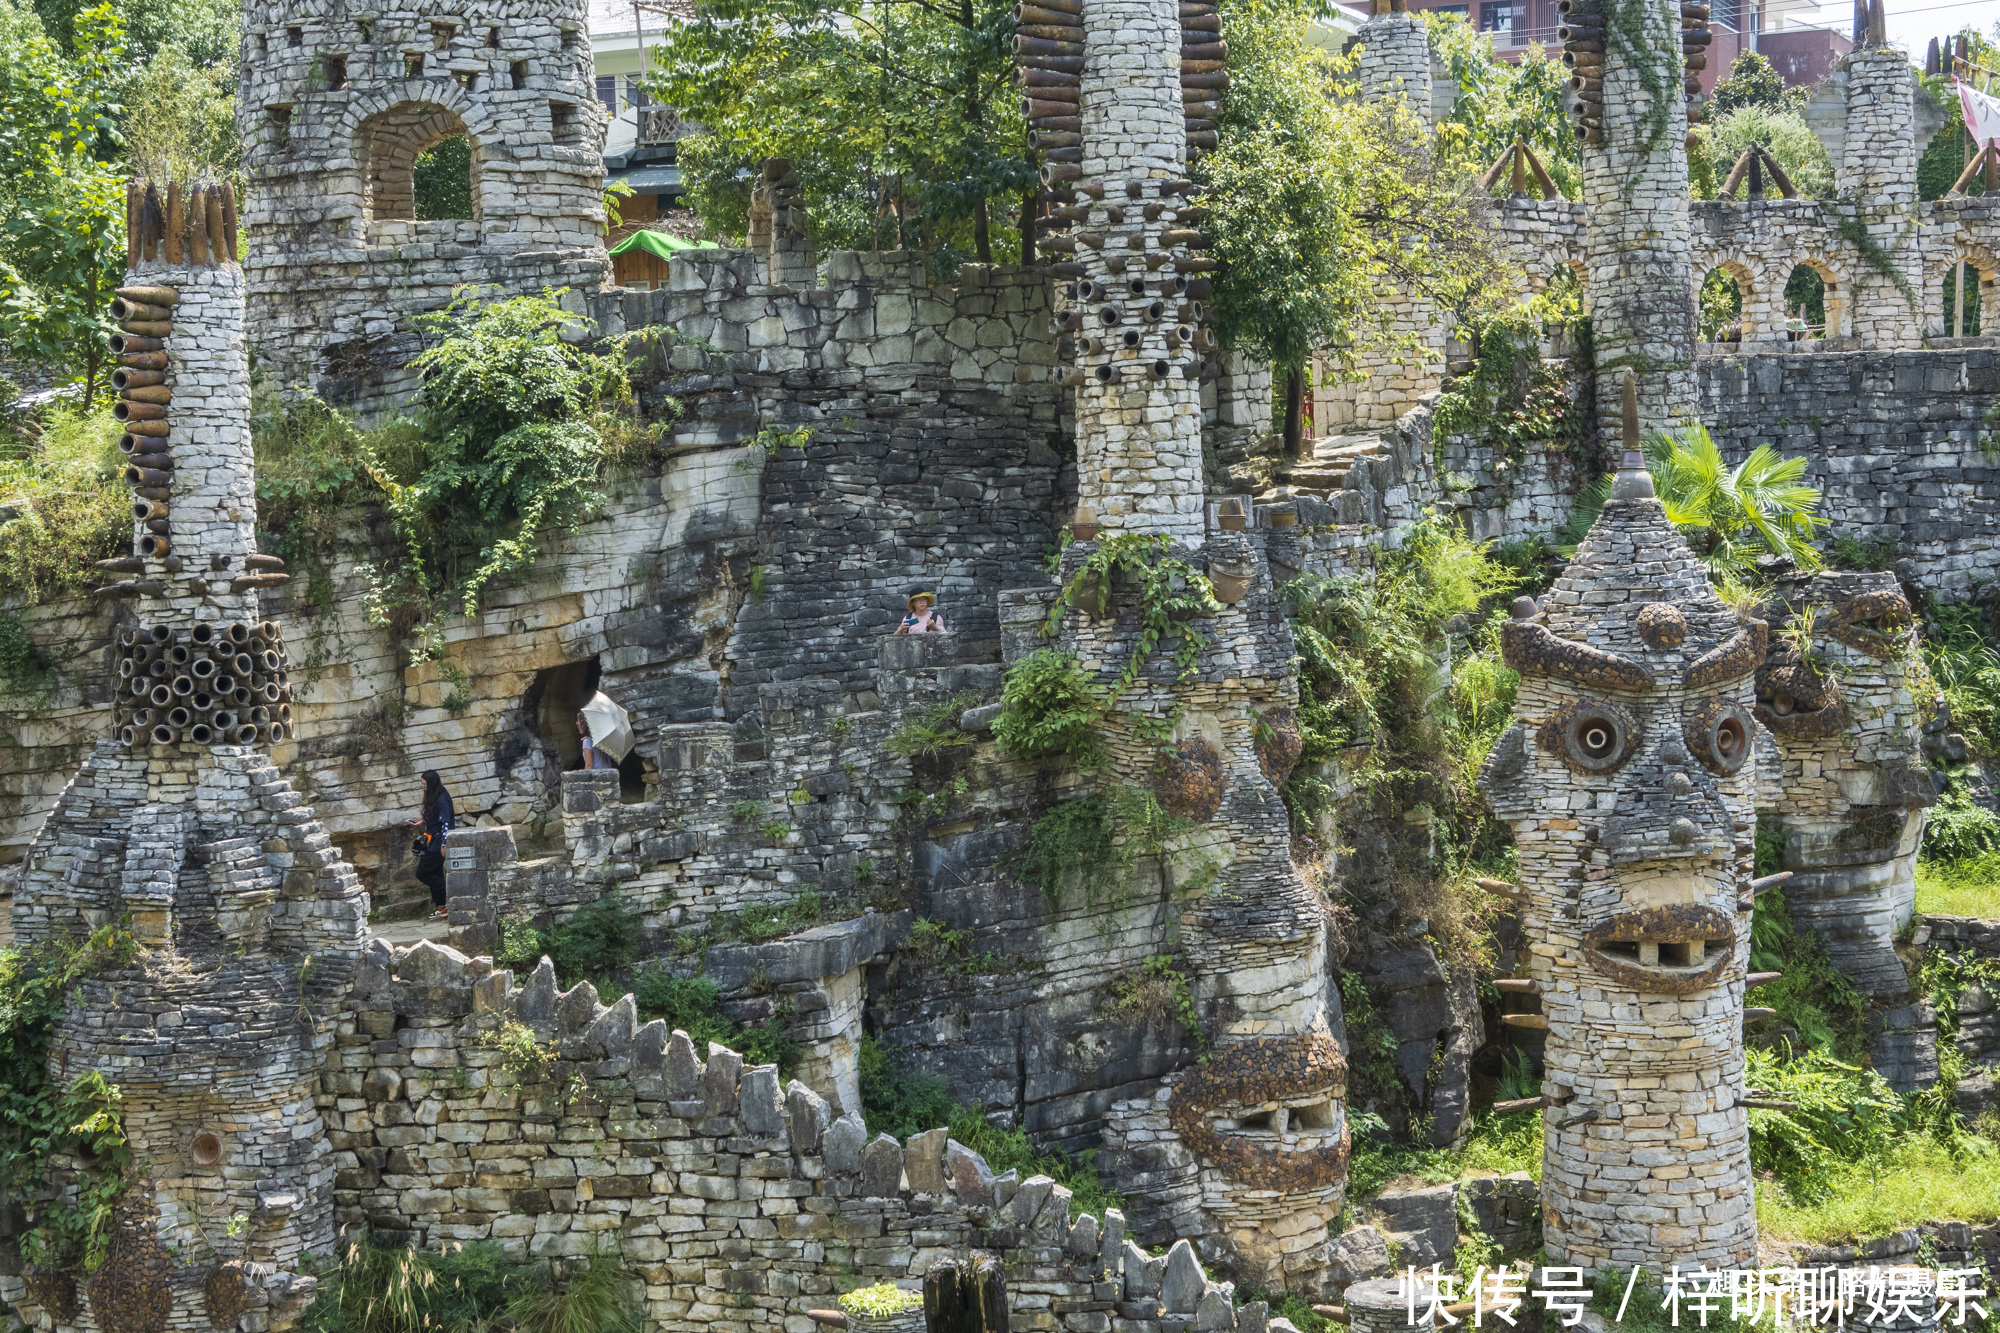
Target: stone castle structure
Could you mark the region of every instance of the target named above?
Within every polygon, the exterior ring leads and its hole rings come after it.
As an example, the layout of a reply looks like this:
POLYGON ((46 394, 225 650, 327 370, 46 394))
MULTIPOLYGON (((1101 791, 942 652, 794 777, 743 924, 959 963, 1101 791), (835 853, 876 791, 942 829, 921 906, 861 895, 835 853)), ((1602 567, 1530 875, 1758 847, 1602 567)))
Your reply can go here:
MULTIPOLYGON (((1483 537, 1547 530, 1575 484, 1431 432, 1429 366, 1380 364, 1337 407, 1370 435, 1331 486, 1250 492, 1231 469, 1269 429, 1269 380, 1215 349, 1194 155, 1213 144, 1226 52, 1212 5, 1049 0, 1022 6, 1016 59, 1044 177, 1043 267, 969 265, 953 287, 931 282, 919 256, 815 254, 785 165, 759 173, 749 248, 678 256, 664 290, 606 288, 590 68, 579 9, 247 14, 243 114, 257 230, 240 272, 230 212, 160 194, 158 252, 135 257, 124 352, 137 545, 97 610, 103 667, 8 778, 24 795, 16 936, 31 941, 122 916, 154 952, 88 984, 57 1037, 56 1058, 123 1086, 135 1148, 154 1165, 120 1212, 121 1286, 0 1276, 0 1296, 25 1317, 88 1330, 126 1289, 176 1327, 288 1328, 316 1292, 298 1259, 360 1232, 579 1260, 613 1238, 658 1324, 790 1328, 851 1277, 909 1280, 978 1246, 1006 1259, 1017 1321, 1045 1331, 1266 1329, 1202 1263, 1249 1288, 1317 1295, 1355 1278, 1331 1230, 1347 1197, 1350 1076, 1324 902, 1295 867, 1280 786, 1299 759, 1295 651, 1279 589, 1300 573, 1358 574, 1429 507, 1454 508, 1483 537), (285 575, 255 548, 243 333, 279 380, 373 414, 407 398, 415 316, 471 282, 514 293, 550 286, 600 335, 660 324, 691 336, 639 368, 643 398, 683 404, 657 463, 546 564, 447 634, 446 662, 420 665, 344 609, 281 629, 259 598, 285 575), (1100 558, 1143 541, 1209 582, 1190 666, 1162 644, 1117 695, 1105 771, 1081 777, 1016 762, 989 733, 1006 668, 1047 647, 1070 653, 1107 689, 1124 679, 1142 627, 1139 591, 1100 558), (801 1052, 794 1078, 643 1020, 634 999, 493 966, 502 917, 559 918, 614 891, 638 917, 655 962, 716 981, 731 1022, 782 1022, 801 1052), (866 1041, 1049 1146, 1096 1151, 1128 1215, 1073 1216, 1067 1190, 994 1172, 946 1134, 870 1135, 859 1110, 866 1041), (399 782, 434 766, 457 796, 448 941, 398 949, 368 938, 359 870, 384 890, 407 868, 399 782), (1016 856, 1050 808, 1138 794, 1178 821, 1107 894, 1027 880, 1016 856), (629 707, 641 743, 622 771, 566 772, 569 714, 597 687, 629 707), (419 223, 410 204, 415 156, 458 132, 473 142, 474 218, 419 223), (1117 986, 1164 960, 1185 976, 1192 1018, 1121 1010, 1117 986), (939 592, 952 635, 885 638, 913 587, 939 592), (756 943, 730 938, 730 922, 814 901, 819 923, 756 943), (802 427, 803 448, 750 447, 760 429, 802 427), (447 664, 475 681, 468 706, 448 706, 447 664)), ((1631 467, 1565 581, 1506 629, 1521 709, 1485 780, 1523 842, 1522 960, 1546 1020, 1544 1227, 1550 1254, 1575 1264, 1748 1263, 1755 1249, 1741 1077, 1751 835, 1758 812, 1784 827, 1792 910, 1882 1004, 1900 1001, 1894 952, 1927 792, 1915 738, 1927 718, 1901 667, 1910 610, 1886 576, 1822 576, 1744 620, 1721 606, 1631 467), (1810 606, 1816 668, 1783 643, 1810 606)), ((1583 275, 1605 368, 1634 370, 1634 427, 1707 420, 1730 451, 1781 432, 1829 469, 1834 511, 1904 539, 1916 584, 1963 595, 2000 540, 1952 508, 2000 377, 1988 347, 1922 348, 1927 318, 1849 237, 1858 218, 1923 299, 1985 223, 1981 200, 1921 205, 1897 184, 1923 141, 1922 95, 1886 51, 1857 52, 1818 99, 1817 123, 1844 134, 1840 200, 1687 204, 1679 59, 1696 28, 1678 5, 1648 5, 1650 69, 1605 52, 1585 111, 1587 200, 1501 200, 1495 220, 1531 286, 1569 263, 1583 275), (1795 248, 1825 257, 1837 327, 1822 345, 1769 344, 1771 283, 1795 248), (1696 345, 1692 293, 1716 261, 1747 273, 1744 343, 1696 345)), ((1491 1043, 1476 992, 1417 943, 1347 965, 1392 999, 1396 1066, 1440 1145, 1469 1124, 1471 1054, 1491 1043)), ((1362 85, 1422 126, 1448 108, 1418 21, 1387 12, 1363 30, 1362 85)), ((1396 295, 1399 324, 1442 353, 1450 331, 1432 309, 1396 295)), ((1974 923, 1949 927, 1954 948, 1991 945, 1974 923)))
POLYGON ((442 306, 463 286, 536 293, 545 287, 596 288, 609 280, 601 190, 605 111, 595 95, 585 4, 534 0, 449 10, 414 4, 351 11, 346 8, 245 2, 242 13, 243 57, 237 112, 257 247, 245 260, 249 307, 262 363, 277 383, 373 414, 407 399, 415 384, 403 368, 421 344, 410 317, 442 306), (414 171, 419 154, 458 134, 470 141, 470 218, 417 220, 414 171))
MULTIPOLYGON (((1653 493, 1633 429, 1610 501, 1565 573, 1543 599, 1521 598, 1504 633, 1504 658, 1523 675, 1512 729, 1497 743, 1480 780, 1497 814, 1514 825, 1527 898, 1521 921, 1530 977, 1545 1017, 1543 1232, 1550 1259, 1595 1270, 1623 1262, 1743 1267, 1757 1255, 1743 1067, 1743 995, 1747 968, 1756 781, 1752 681, 1766 651, 1768 625, 1730 613, 1653 493)), ((1638 417, 1636 384, 1627 392, 1630 417, 1638 417)))

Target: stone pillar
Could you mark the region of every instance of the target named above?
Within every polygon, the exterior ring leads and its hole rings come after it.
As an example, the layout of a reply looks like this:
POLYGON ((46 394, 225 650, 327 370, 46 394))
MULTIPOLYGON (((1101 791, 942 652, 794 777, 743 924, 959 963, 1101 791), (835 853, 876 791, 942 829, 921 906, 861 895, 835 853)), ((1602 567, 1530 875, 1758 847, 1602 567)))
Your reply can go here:
MULTIPOLYGON (((1694 294, 1688 278, 1691 264, 1680 7, 1676 0, 1604 0, 1610 39, 1605 42, 1601 125, 1582 148, 1588 265, 1587 288, 1599 374, 1630 367, 1637 373, 1642 428, 1673 428, 1693 420, 1697 394, 1692 366, 1697 328, 1694 294)), ((1618 427, 1618 396, 1599 393, 1600 421, 1609 433, 1618 427)))
MULTIPOLYGON (((1315 392, 1315 431, 1320 437, 1347 430, 1384 430, 1439 387, 1449 329, 1430 300, 1402 288, 1384 288, 1377 300, 1392 312, 1377 340, 1357 350, 1352 366, 1343 368, 1332 354, 1325 358, 1326 369, 1346 372, 1315 392), (1415 338, 1414 349, 1391 340, 1415 338)), ((1374 16, 1358 32, 1362 97, 1369 102, 1400 100, 1412 117, 1406 128, 1419 137, 1413 151, 1423 151, 1433 127, 1432 53, 1426 27, 1415 13, 1389 13, 1374 16)))
POLYGON ((1081 82, 1082 162, 1075 207, 1082 212, 1073 253, 1085 276, 1074 286, 1076 372, 1079 493, 1107 533, 1155 532, 1198 544, 1204 533, 1201 433, 1201 357, 1181 340, 1178 330, 1200 325, 1188 289, 1208 268, 1191 253, 1198 239, 1178 214, 1188 203, 1184 174, 1187 151, 1178 62, 1180 39, 1176 0, 1091 0, 1084 13, 1085 58, 1081 82))
POLYGON ((172 1269, 114 1274, 116 1255, 90 1287, 99 1310, 264 1308, 274 1328, 287 1326, 300 1259, 332 1250, 334 1154, 315 1099, 340 993, 359 956, 367 903, 358 879, 267 753, 289 736, 288 669, 278 623, 260 618, 259 591, 284 581, 276 560, 256 554, 243 277, 232 258, 225 198, 189 186, 141 189, 132 201, 133 262, 113 311, 122 326, 115 338, 135 511, 134 553, 108 564, 129 577, 101 591, 136 602, 136 622, 119 635, 113 738, 97 742, 29 848, 12 911, 17 942, 78 934, 128 913, 142 947, 176 949, 180 961, 105 968, 80 982, 50 1037, 50 1075, 64 1087, 88 1070, 120 1087, 126 1132, 160 1202, 122 1219, 120 1244, 172 1252, 172 1269))
POLYGON ((1873 206, 1906 205, 1917 202, 1916 79, 1905 54, 1887 46, 1855 51, 1841 61, 1845 78, 1846 114, 1839 155, 1834 164, 1836 192, 1840 198, 1873 206))
POLYGON ((1502 638, 1506 663, 1523 673, 1512 727, 1495 746, 1480 780, 1497 814, 1512 824, 1520 850, 1523 942, 1546 1020, 1543 1209, 1548 1262, 1596 1270, 1611 1265, 1746 1267, 1756 1262, 1756 1229, 1743 1083, 1743 991, 1750 941, 1749 891, 1754 835, 1753 672, 1764 656, 1766 625, 1738 619, 1715 595, 1700 564, 1667 519, 1633 453, 1605 509, 1563 576, 1540 602, 1521 597, 1502 638))
POLYGON ((765 256, 768 283, 774 286, 813 287, 817 280, 817 259, 807 226, 799 178, 786 159, 765 160, 754 188, 748 212, 746 242, 749 248, 765 256))
POLYGON ((1416 13, 1377 14, 1360 28, 1357 39, 1360 46, 1359 74, 1363 98, 1370 102, 1401 95, 1418 125, 1428 131, 1432 122, 1432 55, 1426 27, 1416 13))

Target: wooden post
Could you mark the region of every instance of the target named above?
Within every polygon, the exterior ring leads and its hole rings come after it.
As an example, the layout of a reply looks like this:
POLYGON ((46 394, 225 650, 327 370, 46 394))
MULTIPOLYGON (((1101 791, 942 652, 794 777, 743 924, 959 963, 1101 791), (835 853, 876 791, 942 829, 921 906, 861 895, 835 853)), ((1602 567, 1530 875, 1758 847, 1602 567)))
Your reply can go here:
POLYGON ((1003 1268, 991 1255, 964 1260, 945 1260, 924 1274, 924 1308, 928 1333, 1008 1333, 1008 1314, 1003 1268))
POLYGON ((1531 147, 1523 141, 1520 146, 1521 151, 1526 155, 1529 167, 1546 199, 1554 200, 1565 197, 1556 187, 1531 147))
POLYGON ((1523 141, 1517 139, 1512 148, 1512 172, 1510 195, 1526 197, 1526 165, 1523 141))

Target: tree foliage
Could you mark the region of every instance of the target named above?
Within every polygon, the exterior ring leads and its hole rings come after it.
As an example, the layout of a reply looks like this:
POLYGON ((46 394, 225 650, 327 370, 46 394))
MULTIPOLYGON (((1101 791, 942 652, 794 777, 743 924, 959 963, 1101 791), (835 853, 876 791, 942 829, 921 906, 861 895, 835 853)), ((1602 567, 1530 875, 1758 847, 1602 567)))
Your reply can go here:
MULTIPOLYGON (((1694 189, 1695 198, 1714 198, 1743 151, 1752 143, 1761 143, 1784 170, 1802 196, 1810 198, 1830 197, 1834 190, 1833 166, 1826 150, 1798 110, 1751 103, 1717 116, 1711 126, 1697 139, 1693 156, 1704 159, 1703 173, 1696 173, 1691 160, 1690 178, 1700 174, 1704 183, 1694 189)), ((1775 182, 1766 181, 1767 195, 1777 194, 1775 182)), ((1747 187, 1739 185, 1737 199, 1747 198, 1747 187)))
MULTIPOLYGON (((1531 146, 1560 191, 1573 200, 1581 197, 1580 149, 1565 102, 1572 71, 1546 56, 1538 43, 1526 46, 1517 62, 1500 59, 1489 34, 1475 31, 1464 15, 1432 11, 1424 14, 1434 54, 1443 61, 1458 92, 1451 112, 1438 126, 1437 140, 1440 150, 1458 157, 1464 165, 1482 173, 1518 138, 1531 146)), ((1496 188, 1507 189, 1505 177, 1496 188)))
POLYGON ((1476 182, 1452 155, 1422 148, 1426 133, 1399 99, 1367 104, 1350 99, 1354 61, 1325 52, 1309 40, 1307 11, 1288 0, 1239 0, 1223 12, 1232 81, 1220 115, 1221 146, 1194 169, 1211 209, 1212 253, 1225 262, 1215 293, 1215 315, 1222 338, 1294 375, 1322 348, 1349 362, 1361 346, 1388 338, 1395 305, 1378 299, 1383 290, 1405 289, 1428 298, 1439 310, 1468 311, 1483 299, 1498 266, 1480 222, 1476 182))
POLYGON ((1796 114, 1801 113, 1810 94, 1807 88, 1789 88, 1765 55, 1755 51, 1745 51, 1736 56, 1732 62, 1729 76, 1718 82, 1712 95, 1712 110, 1718 117, 1748 106, 1775 112, 1796 114))
MULTIPOLYGON (((458 608, 471 615, 486 582, 528 567, 539 553, 538 537, 545 528, 578 526, 600 502, 596 483, 612 459, 651 440, 651 433, 637 423, 622 339, 599 352, 562 336, 580 322, 559 305, 560 290, 496 300, 487 292, 469 291, 440 311, 415 318, 431 342, 410 364, 423 375, 415 431, 396 452, 374 454, 366 460, 372 479, 384 492, 403 547, 402 564, 376 586, 370 613, 386 624, 405 606, 432 625, 458 608)), ((428 633, 418 652, 436 646, 428 633)))
POLYGON ((811 230, 825 248, 933 250, 945 260, 1005 258, 1018 233, 1008 222, 1035 181, 1012 71, 1013 6, 1002 0, 776 0, 716 0, 673 28, 657 49, 650 93, 706 129, 687 142, 691 202, 712 234, 741 235, 750 169, 766 158, 787 158, 800 175, 811 230))
POLYGON ((1821 558, 1812 544, 1825 522, 1818 512, 1820 489, 1804 482, 1806 459, 1802 456, 1786 458, 1769 444, 1760 444, 1740 463, 1729 467, 1705 427, 1697 423, 1675 434, 1651 431, 1644 442, 1648 464, 1668 519, 1678 526, 1698 554, 1714 569, 1741 571, 1759 554, 1778 555, 1805 569, 1817 568, 1821 558))
POLYGON ((123 266, 123 180, 113 161, 119 141, 117 88, 124 51, 124 24, 109 3, 74 14, 70 55, 44 31, 39 16, 12 1, 0 7, 0 338, 15 358, 60 364, 82 379, 88 402, 107 358, 108 304, 123 266))

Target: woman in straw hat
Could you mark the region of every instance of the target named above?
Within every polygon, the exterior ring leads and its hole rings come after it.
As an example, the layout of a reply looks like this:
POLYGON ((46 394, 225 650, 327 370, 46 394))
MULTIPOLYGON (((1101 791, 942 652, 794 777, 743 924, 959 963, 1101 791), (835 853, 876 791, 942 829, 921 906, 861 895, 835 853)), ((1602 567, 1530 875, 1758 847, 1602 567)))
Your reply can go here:
POLYGON ((911 594, 906 600, 906 608, 910 613, 902 621, 894 633, 905 634, 946 633, 946 627, 940 615, 933 609, 935 600, 934 594, 926 590, 920 590, 911 594))

